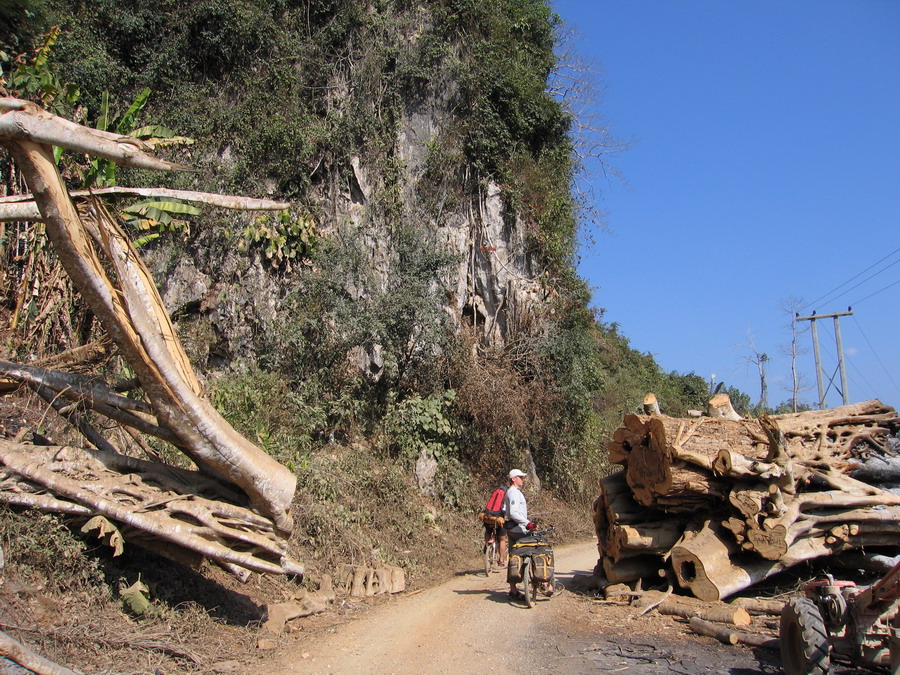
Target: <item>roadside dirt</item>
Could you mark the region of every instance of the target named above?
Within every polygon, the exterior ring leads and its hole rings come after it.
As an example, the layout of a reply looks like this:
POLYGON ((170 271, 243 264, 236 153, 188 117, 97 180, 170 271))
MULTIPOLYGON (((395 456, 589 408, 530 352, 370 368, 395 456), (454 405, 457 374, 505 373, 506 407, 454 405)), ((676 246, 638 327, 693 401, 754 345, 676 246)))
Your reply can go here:
MULTIPOLYGON (((769 650, 726 645, 691 633, 683 621, 653 612, 640 616, 636 608, 610 604, 572 583, 574 575, 589 574, 596 561, 595 541, 555 547, 557 578, 567 588, 559 596, 540 600, 533 610, 509 601, 503 572, 486 577, 473 554, 446 559, 446 570, 459 570, 448 580, 436 586, 419 585, 407 593, 358 600, 342 597, 326 612, 289 622, 289 631, 261 649, 268 635, 262 628, 263 602, 281 596, 288 588, 266 585, 267 577, 241 587, 243 592, 227 591, 225 575, 216 583, 169 562, 136 559, 131 562, 146 573, 143 578, 160 593, 166 590, 172 605, 178 597, 203 598, 205 602, 139 620, 126 620, 113 603, 90 604, 80 600, 81 591, 48 594, 33 580, 23 584, 9 577, 0 586, 0 626, 45 656, 86 673, 162 675, 185 672, 222 675, 267 674, 276 675, 366 673, 395 675, 468 672, 617 673, 708 675, 767 675, 781 672, 779 654, 769 650)), ((20 675, 23 671, 0 657, 0 674, 20 675)), ((754 617, 754 626, 777 625, 775 617, 754 617)), ((840 667, 831 671, 838 675, 864 672, 840 667)))
POLYGON ((596 561, 596 543, 589 541, 556 549, 557 578, 569 588, 556 597, 541 600, 532 610, 508 600, 504 573, 498 572, 486 578, 482 570, 465 570, 440 586, 397 597, 358 614, 346 623, 316 629, 311 622, 265 666, 267 672, 277 675, 344 673, 363 673, 534 672, 572 674, 605 672, 712 674, 745 675, 782 672, 777 652, 724 646, 714 640, 693 635, 683 623, 652 613, 638 618, 636 609, 599 603, 597 599, 572 587, 574 574, 589 574, 596 561))

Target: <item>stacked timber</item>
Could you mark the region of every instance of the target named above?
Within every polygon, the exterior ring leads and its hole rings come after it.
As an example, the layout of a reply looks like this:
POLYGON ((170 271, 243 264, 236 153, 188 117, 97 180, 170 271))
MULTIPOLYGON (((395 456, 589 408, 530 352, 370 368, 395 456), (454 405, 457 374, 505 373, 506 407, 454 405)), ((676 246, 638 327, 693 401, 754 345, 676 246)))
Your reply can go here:
MULTIPOLYGON (((611 584, 670 575, 684 588, 703 600, 720 600, 803 561, 867 547, 900 546, 900 496, 875 481, 897 481, 900 419, 894 409, 874 400, 833 409, 739 420, 733 415, 675 418, 659 414, 626 415, 607 446, 610 460, 624 468, 603 479, 593 512, 600 554, 598 566, 611 584)), ((731 409, 730 402, 710 401, 709 410, 731 409)))

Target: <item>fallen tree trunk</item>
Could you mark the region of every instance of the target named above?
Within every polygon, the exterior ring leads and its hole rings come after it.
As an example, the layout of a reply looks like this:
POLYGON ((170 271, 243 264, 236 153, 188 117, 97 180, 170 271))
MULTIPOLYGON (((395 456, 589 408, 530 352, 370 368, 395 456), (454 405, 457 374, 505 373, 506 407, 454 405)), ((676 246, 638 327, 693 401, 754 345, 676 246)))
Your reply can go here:
POLYGON ((658 556, 644 555, 623 558, 617 562, 610 557, 604 557, 602 563, 604 575, 609 583, 628 583, 643 578, 654 577, 658 579, 659 572, 663 567, 662 561, 658 556))
POLYGON ((809 505, 827 504, 826 500, 807 500, 797 499, 788 513, 778 518, 765 518, 761 527, 749 527, 745 535, 753 550, 767 560, 776 560, 787 554, 790 547, 798 538, 808 536, 816 530, 829 529, 838 523, 854 528, 854 536, 862 532, 881 533, 896 531, 896 518, 900 518, 899 498, 891 494, 881 498, 864 496, 857 497, 831 493, 813 493, 814 495, 831 496, 828 510, 808 513, 809 505), (867 507, 881 507, 877 511, 867 507))
POLYGON ((874 455, 863 461, 849 462, 850 474, 855 479, 871 483, 887 483, 900 482, 900 457, 886 457, 874 455))
POLYGON ((89 129, 46 113, 28 102, 5 98, 0 101, 0 142, 9 149, 32 193, 58 257, 70 278, 139 378, 160 426, 168 428, 179 440, 178 446, 205 470, 239 486, 247 494, 253 507, 271 519, 283 534, 291 530, 290 506, 296 484, 295 475, 239 434, 206 402, 150 275, 130 241, 96 199, 80 216, 68 195, 53 160, 51 145, 88 153, 136 167, 167 171, 185 168, 147 155, 136 139, 89 129), (98 235, 96 245, 91 240, 90 232, 98 235))
POLYGON ((864 542, 877 546, 890 545, 897 537, 886 536, 866 539, 857 535, 834 536, 830 541, 825 537, 806 538, 795 541, 783 556, 776 560, 754 559, 738 555, 738 548, 723 532, 724 528, 712 521, 707 521, 698 532, 692 533, 673 548, 670 557, 677 581, 683 587, 688 589, 697 597, 704 600, 722 600, 796 564, 824 556, 835 554, 847 549, 858 548, 864 542))
POLYGON ((753 633, 742 631, 735 631, 739 643, 754 647, 758 647, 778 651, 780 648, 780 638, 776 636, 753 633))
POLYGON ((742 480, 773 480, 781 478, 785 473, 784 468, 773 463, 748 457, 730 448, 721 448, 712 464, 712 470, 719 475, 742 480))
POLYGON ((682 536, 683 522, 679 528, 679 520, 673 521, 659 521, 651 523, 643 523, 637 526, 625 525, 617 525, 611 528, 608 538, 607 548, 608 554, 616 562, 627 553, 645 553, 659 555, 665 554, 682 536))
POLYGON ((724 644, 733 645, 740 643, 752 646, 775 650, 780 649, 780 642, 777 637, 740 631, 705 620, 699 617, 692 617, 689 621, 689 626, 694 633, 717 639, 724 644))
POLYGON ((738 642, 737 633, 730 627, 708 621, 696 616, 689 618, 689 626, 693 632, 702 635, 715 638, 724 644, 735 646, 738 642))
POLYGON ((740 597, 734 599, 730 604, 744 609, 751 612, 776 616, 780 616, 783 609, 786 603, 783 601, 773 600, 765 598, 747 597, 740 597))
MULTIPOLYGON (((613 434, 621 448, 623 471, 604 479, 604 488, 595 505, 602 528, 601 567, 611 568, 639 553, 661 556, 683 588, 706 600, 725 598, 800 562, 868 546, 900 546, 898 495, 847 474, 872 456, 888 458, 877 466, 890 464, 900 421, 895 411, 875 400, 827 411, 761 417, 755 420, 670 418, 664 415, 628 415, 628 423, 613 434), (671 515, 682 513, 707 524, 685 531, 685 519, 673 520, 671 515), (665 549, 680 531, 683 535, 666 553, 665 549)), ((655 578, 659 568, 646 570, 655 578)))
MULTIPOLYGON (((112 355, 112 342, 105 336, 86 345, 80 346, 30 364, 34 367, 59 370, 63 368, 72 373, 91 370, 109 359, 112 355)), ((19 385, 19 381, 0 377, 0 394, 8 393, 16 389, 19 385)))
POLYGON ((669 598, 662 602, 656 609, 661 614, 676 616, 687 618, 697 617, 703 620, 729 624, 733 626, 749 626, 752 622, 750 615, 745 609, 738 607, 731 607, 727 605, 709 605, 702 607, 696 607, 674 598, 669 598))
POLYGON ((766 456, 768 442, 756 420, 733 420, 708 418, 684 419, 661 416, 648 421, 651 442, 655 443, 673 458, 690 462, 704 469, 712 470, 713 463, 722 449, 727 448, 758 460, 766 456))
POLYGON ((20 482, 18 492, 26 494, 45 488, 59 499, 103 515, 114 521, 196 552, 211 559, 237 565, 254 571, 302 576, 304 567, 289 556, 286 542, 275 534, 270 520, 234 504, 202 498, 197 488, 210 480, 199 474, 196 483, 186 481, 190 472, 175 470, 167 477, 156 464, 131 459, 122 465, 130 468, 127 474, 121 474, 101 460, 109 454, 92 454, 80 448, 49 446, 27 446, 0 439, 0 468, 6 477, 20 482), (150 470, 142 477, 140 468, 147 465, 150 470))
POLYGON ((626 414, 623 420, 623 426, 614 432, 612 441, 606 445, 610 463, 615 464, 624 464, 630 454, 631 450, 646 443, 648 434, 644 421, 648 416, 640 416, 632 414, 626 414))

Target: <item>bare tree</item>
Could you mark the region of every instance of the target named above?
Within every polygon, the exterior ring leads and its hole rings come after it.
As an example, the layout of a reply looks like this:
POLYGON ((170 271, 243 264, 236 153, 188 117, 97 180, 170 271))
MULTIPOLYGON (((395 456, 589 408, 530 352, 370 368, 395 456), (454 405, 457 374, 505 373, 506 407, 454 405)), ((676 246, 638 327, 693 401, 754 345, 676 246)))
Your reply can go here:
POLYGON ((767 399, 767 391, 766 368, 768 363, 771 359, 766 353, 758 351, 755 346, 752 332, 748 330, 748 344, 741 346, 751 353, 743 358, 747 364, 753 364, 757 369, 760 379, 760 397, 758 405, 760 413, 764 413, 768 406, 767 399))
MULTIPOLYGON (((52 146, 100 157, 128 166, 166 171, 186 168, 150 155, 151 147, 133 138, 88 128, 49 113, 26 101, 0 97, 0 143, 15 160, 32 193, 30 201, 0 202, 16 210, 15 218, 39 217, 66 272, 118 350, 132 368, 143 390, 143 401, 121 396, 99 380, 0 361, 0 376, 29 385, 86 437, 94 448, 41 447, 6 441, 0 443, 0 466, 6 478, 0 492, 0 501, 71 513, 96 512, 119 524, 123 531, 136 531, 225 563, 259 571, 302 574, 302 565, 289 559, 286 543, 292 528, 291 506, 297 475, 238 433, 210 404, 190 364, 152 278, 131 241, 97 195, 73 201, 57 169, 52 146), (94 428, 80 409, 94 410, 131 429, 163 439, 192 459, 198 470, 189 472, 128 457, 94 428), (64 472, 76 466, 71 477, 64 472)), ((271 201, 181 192, 178 196, 232 208, 281 209, 290 205, 271 201)))
POLYGON ((574 189, 580 207, 589 213, 589 220, 601 226, 600 215, 587 206, 593 202, 595 186, 590 177, 595 173, 608 181, 613 179, 624 183, 623 178, 609 162, 610 156, 630 148, 631 140, 620 140, 612 134, 606 121, 599 110, 605 89, 602 83, 602 67, 597 63, 584 58, 575 49, 575 32, 570 26, 561 26, 557 32, 556 63, 548 78, 548 91, 571 117, 572 152, 580 170, 576 173, 574 189))
POLYGON ((798 412, 800 392, 808 390, 810 386, 797 367, 797 359, 799 355, 807 353, 808 350, 799 348, 799 337, 810 329, 808 325, 800 327, 795 320, 796 315, 805 302, 800 298, 789 296, 781 301, 781 308, 789 316, 789 322, 784 326, 790 330, 791 338, 790 343, 779 347, 781 353, 790 358, 791 370, 791 399, 793 412, 798 412))

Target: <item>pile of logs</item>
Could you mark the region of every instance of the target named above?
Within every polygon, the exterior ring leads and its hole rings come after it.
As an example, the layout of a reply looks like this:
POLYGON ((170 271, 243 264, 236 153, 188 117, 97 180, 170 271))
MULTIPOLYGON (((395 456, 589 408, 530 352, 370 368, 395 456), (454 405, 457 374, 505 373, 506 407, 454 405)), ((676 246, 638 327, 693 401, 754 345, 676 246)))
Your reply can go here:
POLYGON ((611 584, 672 575, 679 585, 703 600, 720 600, 803 561, 869 547, 900 546, 900 495, 892 493, 883 481, 900 480, 898 465, 900 419, 894 409, 874 400, 833 409, 736 420, 730 405, 720 400, 710 404, 710 410, 728 411, 720 417, 673 418, 658 414, 652 405, 647 415, 627 414, 607 447, 610 460, 624 468, 602 480, 601 493, 593 506, 600 558, 598 568, 611 584))

